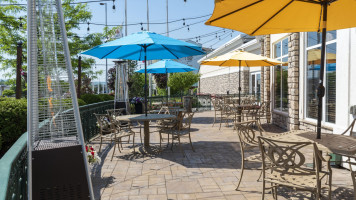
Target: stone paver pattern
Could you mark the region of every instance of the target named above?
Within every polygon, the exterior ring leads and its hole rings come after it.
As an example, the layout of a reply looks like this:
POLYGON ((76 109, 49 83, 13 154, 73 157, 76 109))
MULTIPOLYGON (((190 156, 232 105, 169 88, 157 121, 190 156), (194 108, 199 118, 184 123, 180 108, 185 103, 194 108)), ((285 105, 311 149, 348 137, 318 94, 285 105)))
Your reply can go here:
MULTIPOLYGON (((209 110, 195 113, 192 124, 192 139, 195 152, 190 148, 188 137, 182 139, 183 147, 186 157, 182 155, 177 145, 174 145, 173 150, 166 148, 167 139, 164 135, 164 148, 161 154, 151 156, 133 153, 132 143, 124 144, 122 152, 116 151, 112 161, 113 146, 108 142, 104 142, 103 149, 100 154, 102 161, 100 165, 93 166, 92 173, 92 181, 96 199, 107 200, 115 200, 148 199, 152 200, 169 199, 173 200, 194 199, 208 199, 247 200, 261 199, 262 182, 257 180, 261 170, 245 170, 242 182, 238 191, 235 190, 241 170, 241 154, 238 137, 232 126, 223 126, 219 131, 219 122, 212 127, 214 112, 209 110)), ((353 189, 349 170, 338 168, 333 168, 333 199, 353 199, 353 189)), ((310 193, 296 192, 290 189, 282 189, 278 191, 278 199, 312 199, 310 193)), ((268 134, 278 134, 286 131, 273 125, 263 124, 268 134)), ((159 134, 151 127, 151 145, 159 145, 159 134)), ((134 128, 136 135, 136 152, 141 145, 138 128, 134 128)), ((99 141, 94 140, 90 143, 98 150, 99 141)), ((273 199, 269 191, 265 199, 273 199)), ((258 153, 258 148, 256 151, 250 153, 258 153)))

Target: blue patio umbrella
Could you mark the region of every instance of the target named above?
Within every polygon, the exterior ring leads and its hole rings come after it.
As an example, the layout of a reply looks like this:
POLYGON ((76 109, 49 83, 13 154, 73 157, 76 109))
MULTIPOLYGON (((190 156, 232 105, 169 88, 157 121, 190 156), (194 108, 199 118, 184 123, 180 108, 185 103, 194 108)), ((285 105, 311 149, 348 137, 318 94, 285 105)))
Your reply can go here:
MULTIPOLYGON (((147 73, 153 73, 166 74, 171 73, 188 72, 192 71, 197 70, 197 69, 181 63, 170 60, 162 60, 148 66, 147 69, 147 73)), ((141 73, 145 73, 145 69, 141 69, 136 71, 135 72, 141 73)), ((167 86, 166 89, 167 91, 167 86)))
MULTIPOLYGON (((160 61, 155 63, 148 66, 147 69, 147 73, 159 73, 164 74, 171 73, 188 72, 192 71, 197 70, 197 69, 181 63, 170 60, 162 60, 160 61)), ((145 69, 141 69, 136 71, 135 72, 141 73, 145 73, 145 69)))
POLYGON ((96 57, 100 59, 123 59, 145 61, 145 113, 147 117, 147 60, 174 59, 178 59, 184 57, 205 54, 199 46, 154 33, 144 31, 146 32, 139 32, 95 47, 82 53, 82 54, 89 55, 96 57))

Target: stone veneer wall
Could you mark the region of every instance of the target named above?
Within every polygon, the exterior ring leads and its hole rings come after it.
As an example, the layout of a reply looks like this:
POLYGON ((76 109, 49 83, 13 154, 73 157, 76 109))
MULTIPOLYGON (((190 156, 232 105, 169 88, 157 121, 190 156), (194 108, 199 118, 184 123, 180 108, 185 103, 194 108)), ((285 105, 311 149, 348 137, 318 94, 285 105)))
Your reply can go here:
MULTIPOLYGON (((264 68, 263 72, 264 71, 263 77, 264 81, 263 88, 264 92, 263 93, 263 101, 266 102, 270 102, 271 98, 270 100, 271 93, 270 88, 270 67, 262 67, 264 68)), ((264 56, 269 57, 271 56, 270 51, 270 35, 265 35, 264 40, 264 45, 263 43, 264 49, 264 56)), ((267 122, 270 122, 270 118, 267 117, 267 122)))
POLYGON ((291 33, 288 38, 288 45, 289 49, 288 56, 288 94, 289 108, 288 112, 289 116, 288 129, 291 130, 299 130, 299 75, 299 67, 300 69, 299 59, 300 39, 299 41, 300 35, 300 33, 291 33))
MULTIPOLYGON (((300 125, 299 123, 299 128, 300 130, 304 130, 316 132, 317 130, 316 128, 317 124, 312 122, 310 122, 303 120, 301 120, 299 121, 300 125)), ((333 133, 333 128, 331 127, 326 126, 322 126, 321 131, 323 133, 333 133)))
MULTIPOLYGON (((200 93, 207 94, 226 94, 229 89, 229 94, 237 94, 238 92, 239 76, 239 72, 234 72, 236 73, 230 73, 230 77, 229 79, 229 74, 225 74, 211 77, 203 78, 200 79, 200 93)), ((244 69, 245 68, 240 68, 243 69, 241 76, 241 94, 244 94, 249 92, 249 68, 244 69)))

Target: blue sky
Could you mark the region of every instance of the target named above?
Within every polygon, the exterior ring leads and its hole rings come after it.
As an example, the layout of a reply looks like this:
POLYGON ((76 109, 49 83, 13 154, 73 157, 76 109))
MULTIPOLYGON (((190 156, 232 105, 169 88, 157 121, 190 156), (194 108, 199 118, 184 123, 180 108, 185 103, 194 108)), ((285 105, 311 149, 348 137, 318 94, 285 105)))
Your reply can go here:
MULTIPOLYGON (((200 41, 204 47, 211 47, 216 48, 228 41, 240 33, 227 30, 224 32, 221 28, 204 25, 204 22, 209 18, 213 11, 214 7, 214 0, 185 0, 168 0, 169 14, 169 21, 180 19, 180 21, 169 24, 169 29, 171 30, 183 27, 182 29, 175 31, 169 33, 169 36, 178 39, 194 38, 193 41, 196 41, 195 37, 216 31, 220 31, 217 35, 215 34, 208 37, 202 37, 200 41), (210 16, 191 20, 185 20, 186 25, 184 28, 182 19, 204 16, 205 14, 210 16), (198 23, 194 25, 189 24, 198 23), (189 25, 189 32, 187 25, 189 25)), ((128 24, 140 23, 147 23, 147 0, 127 0, 128 24)), ((107 5, 108 25, 119 25, 124 24, 124 4, 125 0, 115 0, 116 11, 114 12, 112 8, 113 2, 111 1, 102 1, 108 4, 107 5)), ((166 22, 166 0, 149 0, 149 17, 150 23, 161 22, 166 22)), ((88 4, 93 16, 90 22, 93 23, 105 24, 105 7, 97 2, 95 3, 88 3, 88 4)), ((161 34, 166 32, 166 24, 155 25, 151 24, 148 30, 161 34)), ((128 34, 141 31, 141 25, 128 26, 128 34)), ((90 33, 103 31, 104 26, 90 25, 90 33)), ((105 70, 105 60, 97 60, 96 70, 105 70)), ((77 31, 81 37, 87 34, 87 25, 82 25, 80 30, 77 31)), ((104 81, 104 74, 100 77, 100 81, 104 81)), ((147 25, 143 24, 143 28, 147 30, 147 25)), ((108 64, 113 64, 109 60, 108 64)), ((77 0, 81 2, 86 0, 77 0)), ((2 77, 0 71, 0 80, 2 77)))

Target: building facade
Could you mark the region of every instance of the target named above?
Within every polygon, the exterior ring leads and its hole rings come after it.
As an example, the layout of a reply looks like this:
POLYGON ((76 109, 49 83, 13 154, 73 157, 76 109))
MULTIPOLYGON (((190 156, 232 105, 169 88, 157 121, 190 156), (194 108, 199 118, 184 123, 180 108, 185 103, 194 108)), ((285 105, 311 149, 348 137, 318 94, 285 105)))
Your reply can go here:
MULTIPOLYGON (((209 54, 206 58, 217 56, 236 49, 240 49, 269 57, 286 62, 287 64, 281 66, 267 67, 261 67, 246 69, 246 73, 241 74, 244 80, 242 84, 244 91, 253 91, 256 86, 251 75, 255 74, 254 79, 259 76, 259 83, 261 97, 262 101, 270 102, 272 115, 272 123, 289 130, 316 130, 317 106, 317 95, 316 91, 318 84, 320 71, 321 37, 321 33, 311 32, 306 33, 299 33, 277 34, 263 36, 244 43, 238 37, 209 54)), ((349 125, 356 116, 352 116, 349 112, 351 106, 356 105, 356 56, 356 32, 356 28, 327 32, 326 55, 326 64, 324 76, 324 85, 326 89, 325 96, 323 100, 323 109, 322 132, 342 133, 349 125)), ((221 94, 226 94, 227 89, 233 93, 237 92, 238 85, 236 85, 237 77, 234 73, 238 73, 238 68, 233 68, 229 69, 210 66, 201 66, 200 71, 201 75, 200 88, 200 93, 221 94)))

